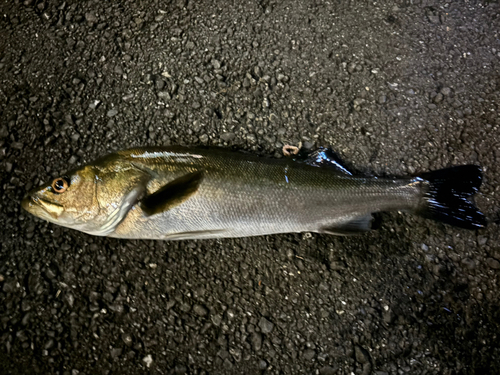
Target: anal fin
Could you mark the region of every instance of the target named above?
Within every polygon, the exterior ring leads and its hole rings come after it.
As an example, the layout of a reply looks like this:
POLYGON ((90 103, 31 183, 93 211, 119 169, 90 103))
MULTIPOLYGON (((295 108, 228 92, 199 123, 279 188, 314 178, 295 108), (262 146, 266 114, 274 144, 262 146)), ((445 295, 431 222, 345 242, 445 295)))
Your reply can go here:
POLYGON ((354 235, 364 233, 371 230, 373 218, 372 214, 368 214, 368 215, 356 217, 344 222, 340 223, 327 227, 321 228, 320 232, 329 234, 338 235, 354 235))
POLYGON ((145 197, 141 200, 140 205, 145 214, 151 216, 168 210, 179 205, 191 197, 197 190, 203 178, 203 172, 201 171, 191 173, 187 174, 172 181, 167 184, 154 193, 145 197))

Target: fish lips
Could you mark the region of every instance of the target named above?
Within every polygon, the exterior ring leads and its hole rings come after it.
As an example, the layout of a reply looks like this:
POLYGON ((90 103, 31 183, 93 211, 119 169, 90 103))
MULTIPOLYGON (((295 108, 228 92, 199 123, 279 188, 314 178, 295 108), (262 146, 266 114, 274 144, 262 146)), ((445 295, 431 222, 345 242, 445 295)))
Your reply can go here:
POLYGON ((46 200, 35 195, 28 194, 21 200, 21 207, 28 212, 34 215, 46 219, 50 219, 45 215, 49 215, 54 220, 58 219, 60 215, 64 212, 64 208, 62 205, 52 202, 46 200))

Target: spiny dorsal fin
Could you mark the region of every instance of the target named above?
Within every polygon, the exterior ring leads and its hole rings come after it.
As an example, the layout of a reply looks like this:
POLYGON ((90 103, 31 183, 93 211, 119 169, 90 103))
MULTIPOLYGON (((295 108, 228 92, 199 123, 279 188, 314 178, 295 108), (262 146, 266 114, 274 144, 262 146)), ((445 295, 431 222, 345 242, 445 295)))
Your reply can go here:
POLYGON ((306 164, 313 166, 320 167, 328 167, 333 168, 339 172, 348 175, 352 176, 353 174, 344 164, 332 149, 328 148, 321 147, 317 149, 307 153, 302 154, 302 151, 300 156, 306 164))
POLYGON ((187 174, 172 181, 167 184, 154 193, 143 198, 141 202, 141 207, 145 214, 149 216, 163 212, 181 204, 194 194, 197 190, 203 178, 203 172, 201 171, 191 173, 187 174))

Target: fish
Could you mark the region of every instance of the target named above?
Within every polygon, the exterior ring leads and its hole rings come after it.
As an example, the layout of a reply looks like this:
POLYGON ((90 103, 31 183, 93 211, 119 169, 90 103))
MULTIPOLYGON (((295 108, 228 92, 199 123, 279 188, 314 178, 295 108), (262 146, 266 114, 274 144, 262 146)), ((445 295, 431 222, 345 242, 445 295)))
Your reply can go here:
POLYGON ((482 180, 482 169, 476 165, 461 165, 413 176, 398 178, 368 176, 353 172, 342 163, 330 148, 321 148, 289 158, 271 158, 218 148, 170 146, 166 147, 140 147, 111 153, 77 169, 68 172, 29 192, 21 202, 22 208, 38 218, 92 235, 128 239, 181 240, 243 237, 289 233, 312 232, 339 235, 349 235, 370 231, 374 213, 389 211, 405 211, 465 229, 480 229, 486 227, 486 217, 474 204, 471 198, 479 190, 482 180))

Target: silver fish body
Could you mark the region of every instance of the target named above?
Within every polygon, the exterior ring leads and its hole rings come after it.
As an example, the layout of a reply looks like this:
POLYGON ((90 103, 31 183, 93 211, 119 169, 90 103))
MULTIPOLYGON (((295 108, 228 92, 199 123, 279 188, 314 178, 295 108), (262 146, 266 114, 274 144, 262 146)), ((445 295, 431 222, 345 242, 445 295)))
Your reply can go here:
MULTIPOLYGON (((59 185, 47 185, 27 195, 23 201, 23 207, 34 214, 61 225, 71 227, 90 234, 133 239, 199 239, 252 236, 291 232, 310 232, 344 234, 369 230, 372 212, 403 210, 443 220, 434 209, 437 191, 433 182, 437 176, 392 179, 358 176, 353 176, 324 162, 320 167, 312 161, 295 161, 291 159, 271 159, 217 149, 174 147, 139 148, 113 153, 65 176, 68 187, 63 193, 55 193, 59 185), (78 187, 82 180, 86 181, 85 189, 78 187), (78 203, 79 197, 93 195, 80 201, 86 203, 78 203), (45 213, 51 205, 54 205, 53 212, 45 213)), ((478 229, 485 225, 484 218, 469 202, 469 216, 451 224, 478 229)), ((458 201, 466 206, 466 198, 478 189, 477 167, 465 165, 472 179, 458 201)), ((456 181, 456 173, 448 173, 445 181, 456 181)))

